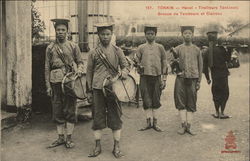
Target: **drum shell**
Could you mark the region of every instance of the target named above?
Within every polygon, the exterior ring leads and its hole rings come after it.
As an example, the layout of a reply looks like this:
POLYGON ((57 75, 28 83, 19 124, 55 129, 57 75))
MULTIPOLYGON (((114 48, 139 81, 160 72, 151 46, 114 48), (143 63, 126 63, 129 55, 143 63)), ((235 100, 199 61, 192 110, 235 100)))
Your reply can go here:
POLYGON ((63 93, 66 95, 67 95, 80 99, 86 99, 87 96, 86 91, 86 74, 84 74, 80 77, 77 77, 73 74, 69 74, 64 77, 62 84, 63 93))

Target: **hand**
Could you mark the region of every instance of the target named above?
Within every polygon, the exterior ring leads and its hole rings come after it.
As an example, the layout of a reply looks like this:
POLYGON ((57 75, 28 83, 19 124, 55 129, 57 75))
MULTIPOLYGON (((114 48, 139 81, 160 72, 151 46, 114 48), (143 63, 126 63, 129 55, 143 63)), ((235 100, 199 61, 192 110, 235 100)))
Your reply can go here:
POLYGON ((196 85, 196 90, 198 91, 200 88, 200 82, 197 82, 196 85))
POLYGON ((52 97, 52 89, 50 88, 48 88, 46 92, 49 97, 52 97))
POLYGON ((79 64, 77 69, 76 72, 77 75, 80 76, 84 73, 84 66, 81 64, 79 64))
POLYGON ((109 79, 111 78, 107 78, 105 83, 104 86, 105 87, 106 87, 112 84, 112 80, 109 79))
POLYGON ((211 84, 211 80, 207 80, 207 83, 210 84, 211 84))
POLYGON ((76 75, 80 76, 84 73, 82 69, 83 68, 78 68, 76 72, 76 75))
POLYGON ((120 78, 123 80, 127 79, 128 75, 127 77, 127 74, 123 74, 121 71, 120 78))
POLYGON ((165 89, 166 85, 166 80, 161 80, 161 82, 160 89, 163 90, 165 89))
POLYGON ((87 99, 88 103, 93 103, 93 94, 91 93, 87 93, 87 99))

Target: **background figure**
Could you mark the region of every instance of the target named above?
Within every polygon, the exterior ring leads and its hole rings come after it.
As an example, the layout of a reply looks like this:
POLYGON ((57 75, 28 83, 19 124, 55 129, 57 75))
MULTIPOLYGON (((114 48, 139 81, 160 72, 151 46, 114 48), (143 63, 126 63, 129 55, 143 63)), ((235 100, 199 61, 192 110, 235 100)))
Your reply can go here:
POLYGON ((212 84, 212 92, 214 104, 216 112, 216 113, 212 115, 213 117, 218 118, 223 118, 221 119, 229 118, 229 116, 225 115, 224 112, 228 98, 229 98, 229 94, 228 77, 229 73, 226 62, 230 61, 231 57, 230 53, 222 46, 218 46, 217 31, 211 31, 207 33, 209 44, 209 49, 205 51, 204 58, 204 73, 206 77, 207 81, 209 85, 211 82, 209 74, 209 69, 211 72, 212 84))
POLYGON ((98 24, 97 27, 98 34, 100 41, 96 48, 91 51, 88 58, 87 71, 86 75, 88 100, 91 102, 93 96, 93 112, 92 110, 93 118, 93 124, 92 128, 94 132, 94 135, 96 144, 94 149, 90 155, 89 153, 89 157, 94 157, 98 156, 101 152, 101 142, 102 129, 108 127, 112 129, 114 141, 113 155, 117 158, 119 158, 123 156, 120 149, 120 145, 119 145, 122 126, 121 114, 122 116, 121 106, 116 97, 112 91, 112 79, 117 76, 117 73, 113 73, 111 68, 104 64, 108 63, 112 65, 113 69, 114 67, 117 72, 119 67, 121 69, 120 78, 118 79, 125 79, 128 73, 129 73, 128 66, 125 56, 122 50, 116 46, 111 43, 111 38, 113 31, 113 24, 98 24), (103 90, 105 90, 106 96, 103 91, 103 90))
POLYGON ((46 49, 45 70, 45 79, 47 90, 47 94, 51 97, 53 112, 53 119, 57 124, 57 132, 60 137, 49 146, 50 148, 65 144, 66 148, 71 148, 75 146, 71 138, 76 120, 76 98, 69 96, 65 95, 62 91, 62 81, 64 76, 69 72, 76 72, 76 74, 81 74, 83 71, 83 62, 80 55, 81 54, 80 50, 78 46, 72 42, 67 40, 68 24, 69 20, 65 19, 53 19, 56 35, 56 42, 52 42, 46 49), (65 141, 64 132, 67 136, 65 141), (75 63, 77 65, 77 69, 76 67, 75 63))
MULTIPOLYGON (((182 135, 186 132, 192 135, 196 134, 191 130, 191 125, 194 111, 196 113, 197 92, 200 87, 200 83, 202 75, 202 66, 203 68, 202 56, 199 48, 192 44, 192 39, 194 31, 194 26, 181 26, 181 31, 184 41, 184 43, 178 46, 173 49, 178 56, 179 66, 181 71, 176 77, 174 91, 174 95, 175 105, 179 112, 181 120, 181 128, 177 132, 182 135)), ((171 61, 176 61, 175 59, 171 61)))
POLYGON ((139 46, 136 55, 135 60, 139 69, 138 69, 140 76, 140 86, 141 94, 143 102, 143 107, 146 114, 146 120, 147 126, 139 130, 142 131, 152 128, 159 132, 164 131, 157 125, 157 110, 161 107, 160 99, 162 90, 166 87, 167 71, 167 63, 165 50, 162 45, 155 42, 155 38, 157 33, 157 27, 151 26, 145 26, 144 31, 147 42, 139 46), (151 114, 153 118, 153 125, 151 125, 151 114))

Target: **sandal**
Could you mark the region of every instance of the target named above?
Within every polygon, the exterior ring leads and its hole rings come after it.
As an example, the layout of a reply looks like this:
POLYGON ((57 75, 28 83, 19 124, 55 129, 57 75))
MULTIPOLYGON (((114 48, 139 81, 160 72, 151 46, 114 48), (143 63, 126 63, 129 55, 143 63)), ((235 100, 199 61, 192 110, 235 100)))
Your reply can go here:
POLYGON ((158 132, 163 132, 165 130, 163 130, 158 126, 153 126, 153 129, 158 132))
POLYGON ((65 143, 65 147, 68 148, 73 148, 75 145, 73 141, 69 140, 68 139, 65 143))
POLYGON ((225 115, 224 114, 220 116, 220 119, 226 119, 231 118, 231 116, 225 115))
POLYGON ((216 114, 212 114, 213 117, 218 119, 219 117, 220 119, 220 116, 216 114))
POLYGON ((113 154, 115 158, 119 158, 124 157, 124 156, 120 150, 115 151, 114 149, 112 152, 112 154, 113 154))
POLYGON ((95 148, 92 152, 92 153, 89 154, 88 157, 97 157, 100 153, 101 155, 101 149, 97 150, 95 148))
POLYGON ((65 141, 62 139, 58 138, 58 139, 48 146, 47 148, 52 148, 65 144, 65 141))

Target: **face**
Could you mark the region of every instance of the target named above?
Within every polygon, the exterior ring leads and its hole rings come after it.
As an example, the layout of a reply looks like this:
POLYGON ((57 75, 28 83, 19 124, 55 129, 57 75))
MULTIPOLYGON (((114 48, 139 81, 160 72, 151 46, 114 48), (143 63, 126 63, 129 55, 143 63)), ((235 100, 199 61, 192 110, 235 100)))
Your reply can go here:
POLYGON ((192 41, 193 33, 191 30, 186 30, 184 31, 183 31, 182 35, 184 39, 185 42, 191 42, 192 41))
POLYGON ((208 36, 208 40, 211 41, 216 41, 217 39, 217 33, 209 33, 208 36))
POLYGON ((108 29, 103 29, 103 30, 99 32, 101 33, 98 33, 99 38, 101 42, 104 46, 109 45, 110 42, 112 37, 112 31, 108 29))
POLYGON ((65 25, 61 24, 59 25, 57 25, 55 30, 56 34, 56 38, 60 40, 65 40, 67 35, 67 27, 65 25))
POLYGON ((156 34, 154 31, 150 30, 148 30, 147 32, 146 30, 145 36, 148 42, 153 42, 155 40, 156 34))

